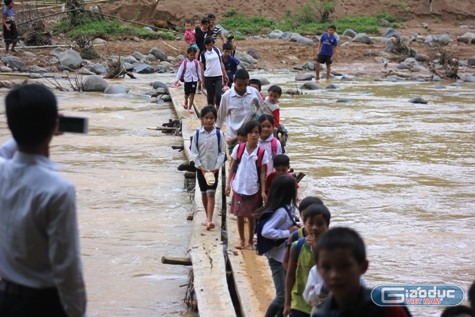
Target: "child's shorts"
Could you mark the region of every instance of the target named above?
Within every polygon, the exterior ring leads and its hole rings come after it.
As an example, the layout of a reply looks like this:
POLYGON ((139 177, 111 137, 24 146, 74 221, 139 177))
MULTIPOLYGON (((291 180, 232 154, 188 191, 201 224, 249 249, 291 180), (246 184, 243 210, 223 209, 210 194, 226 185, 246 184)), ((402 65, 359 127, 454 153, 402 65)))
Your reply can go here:
POLYGON ((327 65, 332 64, 331 58, 333 57, 331 56, 323 55, 319 54, 317 57, 316 61, 321 64, 325 64, 327 65))
POLYGON ((196 92, 197 86, 197 82, 185 82, 184 85, 184 94, 187 96, 191 94, 195 94, 196 92))
POLYGON ((218 182, 219 170, 214 173, 215 179, 215 181, 213 185, 208 185, 204 176, 204 174, 201 170, 197 170, 196 175, 197 173, 197 178, 201 193, 208 193, 215 192, 217 188, 218 182))
POLYGON ((261 193, 259 190, 256 194, 252 195, 246 195, 238 194, 233 192, 233 194, 230 208, 231 213, 237 216, 240 216, 250 218, 252 217, 252 212, 258 208, 262 206, 262 198, 261 193))

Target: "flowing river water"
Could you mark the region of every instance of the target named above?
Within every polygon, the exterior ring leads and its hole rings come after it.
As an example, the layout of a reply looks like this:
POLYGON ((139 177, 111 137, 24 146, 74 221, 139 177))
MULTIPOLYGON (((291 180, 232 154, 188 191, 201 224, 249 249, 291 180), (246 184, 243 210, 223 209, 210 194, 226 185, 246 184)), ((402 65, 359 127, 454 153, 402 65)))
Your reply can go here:
MULTIPOLYGON (((332 212, 331 226, 351 226, 361 233, 367 245, 370 266, 366 278, 370 287, 382 284, 457 284, 466 291, 475 277, 475 92, 473 84, 431 83, 410 82, 342 81, 335 79, 336 90, 319 90, 296 96, 284 94, 281 100, 281 117, 290 134, 287 150, 293 169, 307 173, 301 184, 300 196, 319 195, 332 212), (412 104, 407 100, 420 95, 428 100, 428 104, 412 104)), ((89 117, 89 135, 68 134, 55 138, 52 145, 51 158, 58 163, 61 173, 73 181, 77 189, 82 255, 89 299, 88 316, 193 316, 183 305, 189 268, 163 265, 160 260, 163 255, 185 256, 189 242, 191 224, 186 219, 192 208, 189 195, 183 190, 183 174, 176 169, 184 160, 184 154, 170 148, 180 144, 181 138, 145 128, 159 125, 177 116, 168 104, 156 105, 145 95, 154 79, 172 83, 172 75, 139 75, 137 80, 118 80, 132 91, 126 95, 107 95, 92 93, 57 93, 61 113, 89 117)), ((286 89, 295 88, 294 73, 259 74, 286 89)), ((414 316, 440 316, 441 307, 410 307, 414 316)), ((6 90, 2 90, 0 141, 8 139, 10 134, 5 124, 3 101, 6 90)))

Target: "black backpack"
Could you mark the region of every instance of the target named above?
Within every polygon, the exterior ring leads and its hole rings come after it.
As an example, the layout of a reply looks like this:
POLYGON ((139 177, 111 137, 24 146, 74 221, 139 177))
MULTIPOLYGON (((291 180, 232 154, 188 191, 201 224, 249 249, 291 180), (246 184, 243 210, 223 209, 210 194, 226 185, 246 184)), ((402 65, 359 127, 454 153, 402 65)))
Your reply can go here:
MULTIPOLYGON (((201 56, 200 60, 203 64, 203 71, 206 70, 206 61, 205 54, 206 50, 199 55, 201 56)), ((215 51, 219 58, 222 63, 222 57, 220 53, 219 49, 213 46, 213 50, 215 51)))
MULTIPOLYGON (((269 251, 273 248, 279 246, 289 238, 279 239, 270 239, 262 236, 262 231, 266 222, 271 218, 275 211, 264 212, 257 220, 256 227, 257 240, 256 251, 257 255, 262 255, 269 251)), ((286 207, 284 207, 289 217, 295 225, 296 224, 293 218, 290 213, 290 210, 286 207)))

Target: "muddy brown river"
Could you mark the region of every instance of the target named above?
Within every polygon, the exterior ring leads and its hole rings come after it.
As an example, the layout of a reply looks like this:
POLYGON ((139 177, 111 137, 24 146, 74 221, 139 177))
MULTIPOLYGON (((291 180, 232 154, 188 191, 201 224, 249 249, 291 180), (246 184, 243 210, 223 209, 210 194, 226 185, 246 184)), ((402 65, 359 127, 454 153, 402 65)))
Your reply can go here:
MULTIPOLYGON (((365 277, 370 286, 385 284, 457 284, 466 291, 475 277, 475 245, 474 241, 475 213, 475 86, 467 84, 406 82, 345 81, 334 78, 335 90, 319 90, 296 96, 284 95, 281 99, 281 119, 290 132, 287 150, 292 167, 307 174, 301 184, 300 196, 319 195, 332 212, 331 226, 351 226, 362 234, 367 244, 370 267, 365 277), (429 104, 412 104, 407 100, 419 96, 425 97, 429 104)), ((170 147, 180 144, 180 138, 145 128, 159 125, 177 116, 168 104, 158 105, 145 96, 154 80, 173 82, 171 75, 139 75, 137 80, 118 80, 132 91, 127 95, 106 95, 95 93, 57 93, 61 113, 89 117, 89 135, 67 134, 54 139, 51 158, 58 163, 63 174, 74 182, 77 190, 82 256, 89 299, 88 316, 191 316, 183 303, 189 268, 163 265, 160 260, 163 255, 182 256, 187 252, 191 225, 186 219, 193 206, 188 195, 183 189, 183 174, 175 168, 184 161, 184 155, 170 147)), ((293 80, 295 73, 261 74, 285 90, 299 86, 293 80)), ((439 316, 442 309, 438 307, 409 307, 414 316, 439 316)), ((8 139, 3 102, 7 90, 1 89, 0 142, 8 139)))

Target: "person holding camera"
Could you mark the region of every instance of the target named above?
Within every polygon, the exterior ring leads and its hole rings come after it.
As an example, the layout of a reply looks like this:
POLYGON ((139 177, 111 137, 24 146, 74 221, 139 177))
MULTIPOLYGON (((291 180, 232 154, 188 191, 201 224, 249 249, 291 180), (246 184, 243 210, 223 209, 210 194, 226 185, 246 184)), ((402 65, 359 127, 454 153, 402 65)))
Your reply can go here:
POLYGON ((17 149, 12 158, 0 161, 0 317, 29 316, 46 316, 50 317, 69 316, 84 316, 86 311, 86 293, 80 256, 78 228, 76 210, 76 192, 73 184, 57 173, 53 164, 49 159, 51 141, 57 131, 59 119, 56 97, 47 87, 36 84, 28 84, 15 87, 8 94, 5 99, 7 123, 17 145, 17 149))

